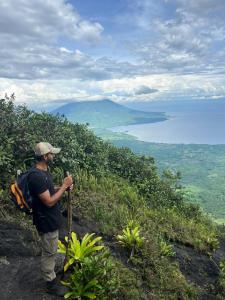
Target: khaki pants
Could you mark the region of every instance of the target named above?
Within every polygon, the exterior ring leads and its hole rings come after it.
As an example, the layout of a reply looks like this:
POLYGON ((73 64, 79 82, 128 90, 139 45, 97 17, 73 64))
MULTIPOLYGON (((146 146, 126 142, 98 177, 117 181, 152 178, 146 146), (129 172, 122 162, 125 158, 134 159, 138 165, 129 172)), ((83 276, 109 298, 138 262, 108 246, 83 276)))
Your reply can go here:
POLYGON ((45 281, 51 281, 56 278, 55 268, 57 249, 58 240, 59 234, 59 230, 55 230, 57 231, 40 234, 41 242, 42 253, 41 258, 41 268, 42 276, 45 281))

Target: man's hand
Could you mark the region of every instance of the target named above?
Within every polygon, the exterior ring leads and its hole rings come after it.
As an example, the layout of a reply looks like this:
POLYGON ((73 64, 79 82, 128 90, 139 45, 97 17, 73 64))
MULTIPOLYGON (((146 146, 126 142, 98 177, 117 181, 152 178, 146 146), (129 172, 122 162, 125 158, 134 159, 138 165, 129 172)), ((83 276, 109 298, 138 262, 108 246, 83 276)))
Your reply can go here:
POLYGON ((65 189, 66 190, 72 186, 73 184, 73 180, 71 175, 70 175, 66 177, 65 177, 63 181, 63 186, 65 189))

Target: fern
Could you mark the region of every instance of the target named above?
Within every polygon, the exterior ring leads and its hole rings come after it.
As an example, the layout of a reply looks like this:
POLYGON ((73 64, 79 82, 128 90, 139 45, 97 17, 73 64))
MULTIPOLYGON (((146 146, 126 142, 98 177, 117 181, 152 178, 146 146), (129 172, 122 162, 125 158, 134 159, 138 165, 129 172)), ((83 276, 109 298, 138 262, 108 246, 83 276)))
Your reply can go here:
MULTIPOLYGON (((102 245, 98 245, 96 244, 102 240, 102 238, 101 237, 97 237, 93 239, 94 233, 90 234, 86 234, 83 238, 81 242, 79 241, 75 232, 72 232, 71 236, 71 240, 68 246, 69 247, 68 252, 69 258, 67 262, 64 267, 64 272, 66 272, 70 266, 77 262, 81 262, 87 257, 88 257, 94 253, 103 249, 105 247, 102 245)), ((66 254, 66 246, 60 241, 58 241, 58 253, 66 254)), ((66 235, 65 240, 68 244, 68 238, 66 235)))

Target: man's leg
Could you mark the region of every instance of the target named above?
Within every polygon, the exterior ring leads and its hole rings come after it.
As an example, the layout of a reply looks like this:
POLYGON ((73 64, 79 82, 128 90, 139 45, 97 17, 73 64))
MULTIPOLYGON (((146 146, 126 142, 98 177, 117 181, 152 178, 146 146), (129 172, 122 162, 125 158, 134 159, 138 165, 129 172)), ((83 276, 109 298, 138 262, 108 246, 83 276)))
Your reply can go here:
POLYGON ((40 235, 41 239, 42 250, 41 263, 41 270, 43 279, 46 281, 47 292, 51 294, 52 294, 63 297, 67 290, 64 286, 58 284, 56 278, 55 268, 57 251, 58 238, 59 234, 58 230, 56 231, 43 234, 40 235))
POLYGON ((40 236, 41 238, 42 253, 41 260, 41 268, 42 276, 45 281, 51 281, 55 279, 56 278, 55 269, 55 265, 57 250, 57 248, 59 233, 57 229, 56 231, 43 234, 40 236))

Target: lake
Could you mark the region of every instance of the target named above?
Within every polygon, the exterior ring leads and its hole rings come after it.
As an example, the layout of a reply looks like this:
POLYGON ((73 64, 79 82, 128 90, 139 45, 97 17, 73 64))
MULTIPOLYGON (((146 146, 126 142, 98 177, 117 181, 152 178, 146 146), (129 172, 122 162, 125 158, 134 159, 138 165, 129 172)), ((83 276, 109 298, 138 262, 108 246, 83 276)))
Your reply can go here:
POLYGON ((131 103, 125 105, 131 108, 146 111, 165 112, 169 118, 168 120, 156 123, 139 124, 115 127, 110 129, 115 132, 123 132, 135 136, 139 140, 149 142, 176 144, 208 144, 212 145, 221 144, 225 144, 225 100, 198 100, 194 101, 190 100, 191 101, 170 101, 131 103))

